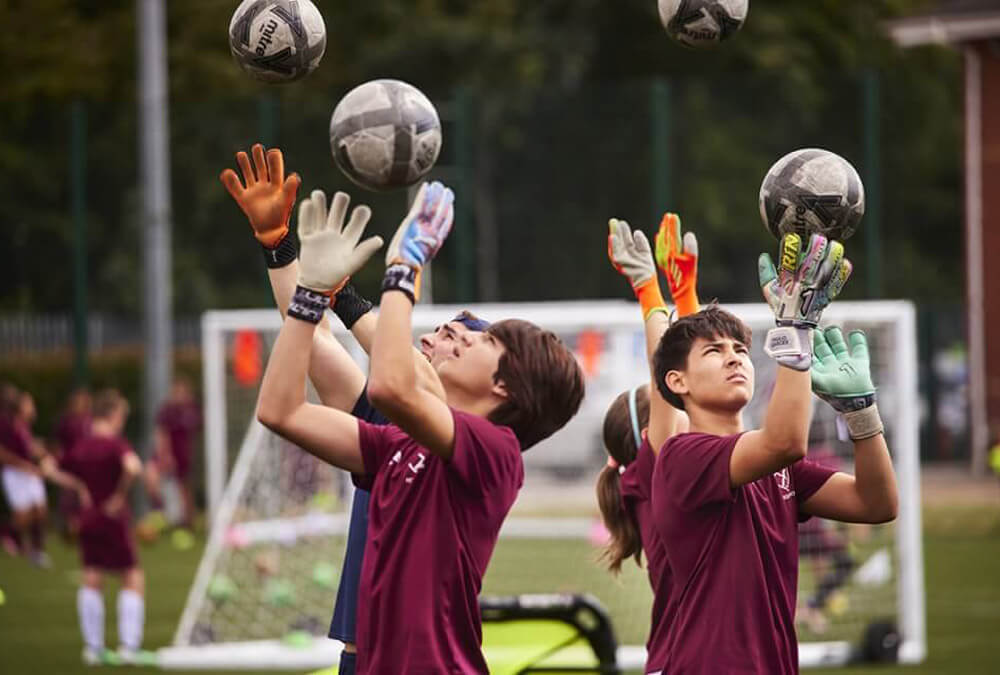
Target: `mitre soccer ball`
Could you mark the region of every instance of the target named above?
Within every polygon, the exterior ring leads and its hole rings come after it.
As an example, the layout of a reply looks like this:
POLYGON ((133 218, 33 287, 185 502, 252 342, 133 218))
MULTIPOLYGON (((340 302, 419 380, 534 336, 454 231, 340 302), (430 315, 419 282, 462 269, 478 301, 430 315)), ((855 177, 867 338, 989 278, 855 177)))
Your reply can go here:
POLYGON ((243 0, 233 14, 229 29, 229 39, 232 54, 241 68, 257 80, 273 83, 291 82, 302 78, 317 67, 325 51, 326 41, 326 28, 320 12, 310 0, 243 0))
POLYGON ((737 32, 745 22, 748 11, 748 0, 658 0, 658 7, 662 23, 671 37, 684 45, 697 48, 710 46, 727 39, 737 32))
POLYGON ((330 123, 331 150, 337 166, 356 184, 369 190, 385 190, 409 186, 417 182, 429 172, 437 160, 442 140, 440 121, 436 110, 428 98, 412 85, 396 80, 382 79, 364 83, 348 93, 335 108, 330 123))
POLYGON ((865 206, 864 188, 858 173, 847 160, 829 151, 818 149, 801 149, 784 156, 773 165, 764 178, 760 191, 759 204, 761 218, 772 235, 779 239, 785 234, 794 232, 806 238, 813 233, 821 234, 830 239, 845 240, 853 234, 864 214, 865 206))

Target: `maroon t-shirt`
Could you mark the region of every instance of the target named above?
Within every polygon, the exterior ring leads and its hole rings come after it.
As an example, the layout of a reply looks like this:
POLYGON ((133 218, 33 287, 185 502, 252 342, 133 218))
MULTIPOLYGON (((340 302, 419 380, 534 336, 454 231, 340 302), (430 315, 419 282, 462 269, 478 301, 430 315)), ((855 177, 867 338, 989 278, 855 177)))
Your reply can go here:
POLYGON ((33 439, 31 432, 23 423, 17 420, 12 420, 4 418, 0 418, 0 444, 10 451, 22 458, 29 461, 33 461, 32 449, 33 439))
POLYGON ((122 457, 133 450, 127 441, 119 437, 89 436, 79 442, 59 460, 60 467, 79 478, 87 487, 95 508, 100 507, 114 492, 121 478, 123 470, 122 457))
POLYGON ((359 675, 402 673, 415 675, 489 673, 481 651, 481 620, 477 597, 502 524, 524 479, 520 446, 512 431, 476 416, 453 410, 455 426, 454 456, 448 462, 432 454, 394 425, 378 426, 358 420, 365 474, 353 477, 357 486, 370 491, 368 534, 362 566, 357 627, 359 675))
POLYGON ((169 438, 172 456, 180 464, 186 464, 191 459, 194 436, 200 427, 201 421, 199 410, 194 403, 167 403, 161 408, 156 421, 165 431, 169 438))
POLYGON ((666 553, 666 548, 655 528, 652 511, 651 490, 656 458, 648 438, 644 438, 635 459, 626 469, 621 477, 621 488, 624 505, 635 517, 638 523, 649 579, 654 595, 651 617, 651 624, 647 644, 646 672, 654 672, 663 668, 666 661, 666 637, 673 611, 671 605, 672 575, 666 553))
POLYGON ((81 414, 66 413, 59 420, 55 433, 56 440, 60 447, 61 453, 67 453, 80 440, 89 435, 91 426, 91 419, 89 415, 81 414))
POLYGON ((794 626, 798 565, 797 521, 809 517, 799 511, 800 505, 815 493, 834 472, 806 460, 736 489, 730 487, 730 459, 739 435, 723 437, 700 433, 685 433, 673 437, 665 443, 656 461, 652 490, 655 526, 665 544, 675 588, 674 613, 668 631, 663 673, 691 675, 725 673, 784 675, 798 672, 797 641, 794 626))

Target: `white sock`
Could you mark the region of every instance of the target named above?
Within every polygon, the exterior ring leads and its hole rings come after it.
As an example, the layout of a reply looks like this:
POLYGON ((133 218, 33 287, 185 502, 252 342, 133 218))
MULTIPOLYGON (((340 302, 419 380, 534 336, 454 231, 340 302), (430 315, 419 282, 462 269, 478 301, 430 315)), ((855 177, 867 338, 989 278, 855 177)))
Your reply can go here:
POLYGON ((117 606, 119 642, 124 647, 131 650, 137 650, 141 646, 144 626, 144 596, 133 590, 123 589, 118 592, 117 606))
POLYGON ((105 616, 103 596, 98 590, 87 587, 78 588, 77 601, 78 616, 85 646, 98 652, 104 648, 104 624, 105 616))

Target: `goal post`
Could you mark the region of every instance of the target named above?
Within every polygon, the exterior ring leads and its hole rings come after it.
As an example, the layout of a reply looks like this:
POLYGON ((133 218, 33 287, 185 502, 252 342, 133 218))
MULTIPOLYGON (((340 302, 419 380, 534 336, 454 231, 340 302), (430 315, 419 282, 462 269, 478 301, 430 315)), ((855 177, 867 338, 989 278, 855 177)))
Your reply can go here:
MULTIPOLYGON (((325 638, 342 560, 352 489, 344 473, 315 460, 260 426, 253 417, 259 385, 239 385, 233 375, 231 351, 236 333, 248 330, 260 336, 264 360, 281 326, 277 310, 208 311, 202 318, 206 479, 212 530, 172 646, 161 653, 165 667, 233 668, 329 666, 337 645, 325 638)), ((587 393, 579 413, 566 427, 525 454, 525 484, 503 528, 482 588, 484 597, 539 593, 591 594, 606 608, 619 642, 620 667, 642 667, 651 600, 646 571, 627 564, 620 578, 611 577, 596 561, 606 536, 596 506, 593 486, 605 458, 599 433, 604 413, 613 396, 649 378, 642 324, 635 304, 618 300, 460 306, 416 306, 413 319, 414 335, 427 332, 466 309, 492 322, 516 316, 555 332, 574 350, 585 372, 587 393)), ((799 608, 810 607, 821 620, 798 625, 802 667, 841 664, 856 658, 866 634, 883 623, 899 629, 898 661, 916 664, 926 657, 923 558, 921 532, 916 331, 914 305, 903 301, 837 302, 825 311, 823 322, 868 332, 873 373, 899 484, 900 514, 894 523, 875 526, 840 526, 824 521, 801 531, 799 608)), ((777 367, 761 352, 761 334, 774 323, 770 309, 762 303, 723 305, 753 328, 756 393, 744 416, 751 429, 762 419, 777 367)), ((809 452, 852 472, 853 452, 826 405, 816 405, 809 452)), ((367 358, 336 320, 334 334, 367 371, 367 358)), ((484 647, 489 657, 491 631, 486 626, 484 647)))

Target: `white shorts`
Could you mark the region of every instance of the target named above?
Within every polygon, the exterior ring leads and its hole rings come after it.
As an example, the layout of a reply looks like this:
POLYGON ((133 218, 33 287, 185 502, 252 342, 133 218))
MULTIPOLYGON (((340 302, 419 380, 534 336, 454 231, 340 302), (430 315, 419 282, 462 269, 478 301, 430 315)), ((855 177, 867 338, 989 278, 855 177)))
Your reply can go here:
POLYGON ((47 500, 43 481, 39 476, 8 466, 4 466, 2 472, 2 482, 9 507, 14 511, 23 511, 36 506, 44 506, 47 500))

